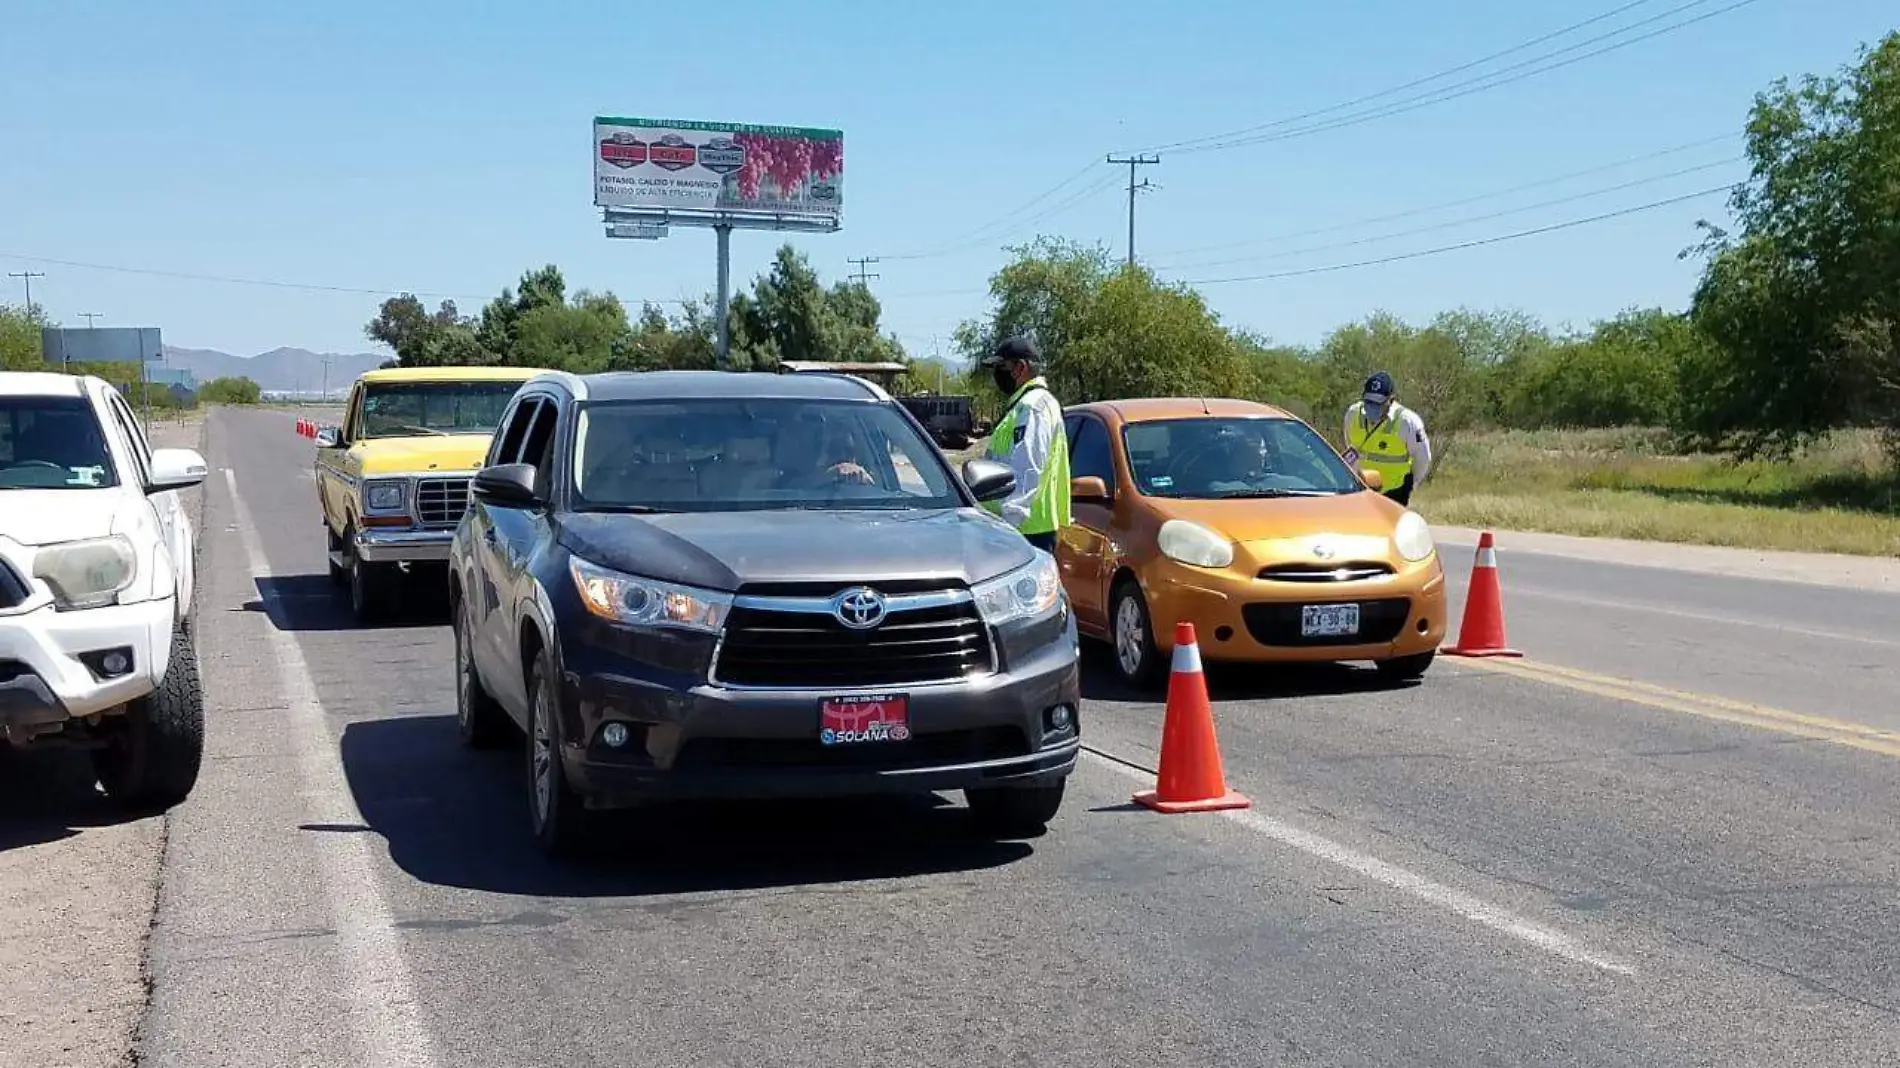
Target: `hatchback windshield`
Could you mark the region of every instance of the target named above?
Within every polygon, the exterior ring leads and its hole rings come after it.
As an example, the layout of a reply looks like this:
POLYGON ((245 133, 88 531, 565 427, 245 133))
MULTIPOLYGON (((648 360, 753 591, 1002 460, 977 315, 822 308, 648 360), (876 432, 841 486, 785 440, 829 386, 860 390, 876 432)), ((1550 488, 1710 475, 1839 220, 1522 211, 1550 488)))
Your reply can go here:
POLYGON ((81 397, 0 396, 0 489, 88 489, 117 486, 117 475, 102 429, 89 403, 81 397))
POLYGON ((1135 423, 1124 428, 1124 440, 1137 491, 1151 497, 1198 499, 1334 495, 1359 491, 1363 488, 1340 458, 1311 428, 1296 420, 1277 417, 1202 417, 1135 423))
POLYGON ((365 388, 361 436, 369 438, 413 436, 419 434, 491 434, 521 383, 513 381, 487 382, 373 384, 365 388))
POLYGON ((893 406, 864 402, 780 399, 605 402, 584 406, 577 422, 574 474, 578 508, 608 510, 619 508, 694 511, 777 509, 954 508, 964 504, 930 442, 921 437, 893 406))

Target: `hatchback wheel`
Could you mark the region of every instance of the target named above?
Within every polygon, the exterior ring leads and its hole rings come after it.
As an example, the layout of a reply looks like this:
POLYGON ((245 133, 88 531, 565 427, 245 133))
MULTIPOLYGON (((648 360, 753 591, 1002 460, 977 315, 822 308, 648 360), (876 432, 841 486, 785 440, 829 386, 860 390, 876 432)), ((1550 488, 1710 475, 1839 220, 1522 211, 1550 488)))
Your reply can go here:
POLYGON ((1132 685, 1145 688, 1153 684, 1158 675, 1159 654, 1154 641, 1150 614, 1139 585, 1132 580, 1124 580, 1117 588, 1112 600, 1111 639, 1116 667, 1123 680, 1132 685))
POLYGON ((1435 659, 1435 651, 1376 661, 1375 666, 1380 676, 1386 681, 1395 682, 1413 681, 1422 677, 1435 659))

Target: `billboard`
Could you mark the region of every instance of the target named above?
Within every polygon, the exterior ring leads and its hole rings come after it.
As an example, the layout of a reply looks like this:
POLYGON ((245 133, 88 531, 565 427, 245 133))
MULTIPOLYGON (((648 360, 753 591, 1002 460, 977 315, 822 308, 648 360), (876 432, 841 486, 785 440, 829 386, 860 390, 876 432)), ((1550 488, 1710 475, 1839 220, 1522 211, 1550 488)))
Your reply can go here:
POLYGON ((42 328, 42 342, 45 361, 52 364, 114 362, 136 363, 162 360, 161 331, 155 327, 113 327, 101 328, 83 327, 79 328, 42 328))
POLYGON ((656 119, 596 117, 593 135, 595 206, 625 210, 776 215, 838 223, 842 212, 843 134, 837 130, 656 119))

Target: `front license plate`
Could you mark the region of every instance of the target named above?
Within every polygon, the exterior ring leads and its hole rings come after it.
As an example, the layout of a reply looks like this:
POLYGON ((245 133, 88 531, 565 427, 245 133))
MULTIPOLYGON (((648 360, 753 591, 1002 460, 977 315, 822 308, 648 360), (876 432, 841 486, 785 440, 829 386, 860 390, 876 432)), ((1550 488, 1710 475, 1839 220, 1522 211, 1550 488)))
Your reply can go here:
POLYGON ((1338 605, 1312 605, 1302 606, 1301 623, 1301 633, 1303 637, 1356 635, 1360 628, 1360 606, 1356 604, 1338 605))
POLYGON ((831 698, 823 701, 821 708, 820 741, 826 746, 905 741, 910 737, 907 695, 882 694, 831 698))

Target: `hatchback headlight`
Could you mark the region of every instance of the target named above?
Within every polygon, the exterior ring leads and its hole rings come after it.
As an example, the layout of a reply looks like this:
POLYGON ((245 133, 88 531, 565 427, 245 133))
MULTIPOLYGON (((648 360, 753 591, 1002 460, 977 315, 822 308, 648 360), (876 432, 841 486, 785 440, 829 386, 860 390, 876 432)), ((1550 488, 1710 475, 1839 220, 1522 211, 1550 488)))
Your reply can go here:
POLYGON ((1039 551, 1034 561, 996 578, 976 585, 972 589, 980 614, 989 625, 998 626, 1018 620, 1038 617, 1050 611, 1059 603, 1062 593, 1060 576, 1054 557, 1039 551))
POLYGON ((1424 561, 1435 552, 1435 543, 1427 522, 1420 514, 1408 510, 1399 519, 1394 529, 1393 540, 1396 549, 1405 560, 1412 562, 1424 561))
POLYGON ((1166 521, 1159 529, 1157 540, 1160 551, 1169 558, 1188 565, 1206 568, 1222 568, 1232 565, 1234 558, 1234 544, 1210 529, 1195 523, 1179 519, 1166 521))
POLYGON ((365 482, 364 495, 364 503, 366 510, 374 512, 392 512, 400 510, 404 504, 404 496, 405 484, 403 480, 381 480, 365 482))
POLYGON ((569 567, 583 603, 594 616, 625 625, 681 629, 709 633, 717 633, 725 622, 733 601, 730 594, 691 588, 624 574, 572 557, 569 567))
POLYGON ((131 541, 120 534, 103 538, 69 542, 42 548, 34 556, 33 574, 49 586, 59 609, 87 609, 115 604, 120 593, 130 586, 136 576, 137 556, 131 541))

